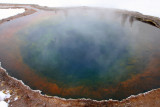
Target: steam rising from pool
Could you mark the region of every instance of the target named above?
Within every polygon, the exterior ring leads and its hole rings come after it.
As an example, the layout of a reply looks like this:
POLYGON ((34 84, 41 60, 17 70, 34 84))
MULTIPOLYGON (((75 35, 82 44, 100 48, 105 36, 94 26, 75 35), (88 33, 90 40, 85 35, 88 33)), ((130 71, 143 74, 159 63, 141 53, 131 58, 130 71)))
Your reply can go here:
POLYGON ((21 79, 28 85, 35 89, 40 89, 44 94, 55 95, 67 98, 90 98, 99 100, 102 99, 122 99, 131 95, 147 91, 151 89, 160 87, 159 80, 160 75, 159 70, 159 47, 160 33, 159 29, 141 22, 135 21, 132 23, 129 22, 130 19, 123 20, 124 17, 112 10, 100 9, 74 8, 75 9, 57 10, 51 12, 43 11, 25 18, 20 19, 5 25, 0 26, 1 31, 0 34, 0 57, 4 65, 3 65, 9 73, 19 79, 21 79), (11 26, 9 25, 16 25, 18 26, 8 31, 3 30, 11 26), (17 21, 22 24, 17 25, 17 21))

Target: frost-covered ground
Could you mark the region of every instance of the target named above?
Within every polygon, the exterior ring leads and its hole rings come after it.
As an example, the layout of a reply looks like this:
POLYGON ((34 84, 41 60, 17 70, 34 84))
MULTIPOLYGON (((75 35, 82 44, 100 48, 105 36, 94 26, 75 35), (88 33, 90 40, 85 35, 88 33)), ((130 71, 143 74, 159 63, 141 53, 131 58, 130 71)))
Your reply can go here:
POLYGON ((11 94, 11 90, 3 90, 1 91, 0 92, 0 107, 8 107, 10 102, 12 102, 18 100, 18 96, 15 96, 11 94))
POLYGON ((9 96, 11 96, 9 91, 7 90, 3 90, 1 91, 0 92, 0 107, 8 107, 9 99, 8 101, 4 101, 7 99, 11 97, 9 96))
POLYGON ((26 10, 22 9, 0 9, 0 20, 6 18, 11 17, 9 16, 13 16, 17 14, 22 13, 26 10))

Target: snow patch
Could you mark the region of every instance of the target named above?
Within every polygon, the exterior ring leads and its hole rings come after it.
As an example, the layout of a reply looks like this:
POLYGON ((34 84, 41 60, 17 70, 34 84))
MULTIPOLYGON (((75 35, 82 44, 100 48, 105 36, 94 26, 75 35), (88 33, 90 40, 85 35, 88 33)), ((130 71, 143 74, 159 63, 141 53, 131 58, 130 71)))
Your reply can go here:
POLYGON ((14 99, 14 101, 18 100, 18 96, 17 95, 14 99))
POLYGON ((16 15, 24 12, 26 10, 22 9, 0 9, 0 20, 3 19, 16 15))
POLYGON ((3 90, 1 91, 0 92, 0 101, 4 100, 8 98, 10 98, 11 95, 10 94, 8 90, 7 91, 3 90))
POLYGON ((5 102, 4 100, 11 97, 10 92, 9 94, 9 90, 3 90, 1 91, 0 92, 0 107, 8 107, 8 103, 11 101, 9 99, 8 102, 5 102))
POLYGON ((8 107, 8 103, 7 103, 4 101, 0 101, 0 107, 8 107))

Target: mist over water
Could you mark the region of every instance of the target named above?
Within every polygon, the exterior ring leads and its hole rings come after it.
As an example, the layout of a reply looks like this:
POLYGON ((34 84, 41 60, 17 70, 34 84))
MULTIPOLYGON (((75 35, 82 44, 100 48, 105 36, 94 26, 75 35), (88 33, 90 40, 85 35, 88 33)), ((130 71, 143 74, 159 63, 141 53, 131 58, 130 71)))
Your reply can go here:
MULTIPOLYGON (((22 80, 34 89, 40 89, 43 93, 51 95, 56 95, 67 98, 90 98, 99 100, 112 98, 115 99, 122 99, 131 95, 147 91, 151 89, 160 87, 159 80, 160 75, 159 71, 159 50, 160 30, 150 25, 135 20, 132 25, 127 19, 123 22, 122 16, 117 14, 112 10, 76 8, 72 9, 49 12, 40 12, 37 16, 43 19, 37 20, 36 15, 31 17, 30 19, 35 18, 34 22, 25 26, 21 29, 16 31, 16 33, 12 34, 11 38, 6 40, 8 44, 5 46, 4 41, 0 45, 0 57, 5 67, 10 74, 22 80), (48 13, 48 17, 43 18, 43 14, 44 16, 48 13), (151 83, 157 81, 156 85, 151 83), (8 50, 8 48, 12 48, 14 50, 8 50), (6 54, 4 53, 14 53, 12 54, 6 54), (10 62, 6 61, 10 58, 10 62), (17 62, 17 64, 13 64, 17 62)), ((4 34, 8 36, 8 33, 2 30, 3 33, 0 32, 1 41, 3 40, 4 34)), ((25 18, 20 20, 22 22, 26 20, 25 18)))
POLYGON ((111 23, 107 23, 96 18, 90 18, 88 15, 84 16, 75 16, 68 16, 64 21, 54 24, 50 23, 45 26, 36 26, 36 28, 24 37, 26 44, 22 44, 22 54, 24 61, 39 72, 52 79, 57 83, 67 87, 80 85, 84 85, 86 86, 91 84, 95 85, 98 81, 99 86, 106 77, 101 77, 104 73, 111 72, 111 68, 112 64, 116 62, 120 59, 128 57, 124 55, 128 53, 126 39, 124 31, 111 23), (37 32, 39 32, 38 34, 37 36, 37 32))

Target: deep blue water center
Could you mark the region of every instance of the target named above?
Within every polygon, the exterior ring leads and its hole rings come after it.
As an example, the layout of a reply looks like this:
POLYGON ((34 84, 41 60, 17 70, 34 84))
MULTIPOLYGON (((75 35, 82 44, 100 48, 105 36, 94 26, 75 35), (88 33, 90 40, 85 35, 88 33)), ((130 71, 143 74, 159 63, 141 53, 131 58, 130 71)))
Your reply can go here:
MULTIPOLYGON (((55 23, 50 23, 44 26, 36 26, 34 30, 30 32, 27 36, 24 36, 26 43, 22 49, 22 54, 25 61, 29 65, 38 72, 52 79, 53 81, 62 86, 66 86, 89 85, 98 86, 102 85, 103 86, 107 86, 108 84, 103 85, 103 81, 107 79, 111 79, 106 82, 114 82, 114 78, 108 78, 112 75, 116 75, 117 72, 121 72, 125 71, 125 68, 119 65, 119 61, 123 60, 129 57, 128 52, 128 41, 126 41, 126 35, 123 28, 119 24, 119 26, 109 22, 105 22, 97 19, 92 19, 87 16, 83 16, 83 18, 72 17, 61 22, 54 24, 55 23)), ((122 80, 128 77, 118 79, 122 80)))
MULTIPOLYGON (((24 63, 29 67, 34 70, 34 72, 43 78, 47 78, 47 81, 51 83, 56 84, 58 88, 54 89, 53 86, 51 89, 48 84, 41 90, 45 93, 52 95, 56 95, 67 98, 70 97, 75 98, 79 98, 86 97, 84 98, 103 99, 112 98, 121 99, 126 97, 130 95, 145 91, 151 87, 145 89, 137 88, 138 86, 142 86, 141 84, 133 85, 134 90, 132 90, 132 86, 127 82, 122 85, 120 84, 126 81, 136 76, 136 75, 144 73, 149 63, 150 57, 153 51, 157 49, 158 44, 154 44, 156 40, 160 40, 159 34, 160 32, 155 30, 152 26, 145 24, 141 22, 134 22, 136 23, 131 25, 127 21, 124 27, 121 23, 119 16, 115 18, 113 14, 99 11, 94 11, 70 10, 67 14, 63 14, 66 12, 58 12, 50 16, 39 21, 38 20, 33 23, 17 33, 16 36, 20 42, 19 41, 20 52, 24 63)), ((31 83, 28 84, 32 84, 34 89, 38 89, 42 87, 31 83)))

